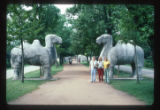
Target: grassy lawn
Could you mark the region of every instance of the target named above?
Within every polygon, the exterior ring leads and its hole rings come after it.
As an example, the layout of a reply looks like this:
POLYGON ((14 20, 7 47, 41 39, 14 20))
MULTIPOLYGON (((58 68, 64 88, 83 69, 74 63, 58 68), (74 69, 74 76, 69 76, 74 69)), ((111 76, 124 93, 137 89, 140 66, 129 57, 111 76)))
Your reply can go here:
MULTIPOLYGON (((23 95, 32 91, 38 88, 38 86, 42 84, 43 83, 47 82, 48 81, 40 80, 42 81, 35 80, 31 81, 33 80, 28 81, 30 80, 25 80, 23 84, 21 81, 22 80, 13 80, 10 78, 11 79, 7 79, 7 88, 6 86, 7 91, 6 96, 7 102, 18 98, 18 97, 23 96, 23 95)), ((30 72, 26 74, 25 73, 25 77, 29 78, 33 78, 40 77, 40 70, 35 70, 37 71, 30 72)), ((63 70, 63 66, 57 66, 59 67, 53 66, 52 65, 51 71, 52 75, 54 75, 58 72, 59 72, 63 70)))
MULTIPOLYGON (((139 82, 141 83, 139 85, 136 80, 113 80, 111 81, 111 85, 116 89, 120 90, 127 93, 128 94, 134 96, 139 100, 144 101, 147 105, 151 105, 153 103, 154 99, 154 80, 149 78, 145 78, 139 82)), ((117 70, 115 70, 115 74, 114 76, 123 78, 125 77, 129 77, 130 75, 130 74, 123 72, 120 71, 118 75, 117 72, 117 70)), ((80 63, 83 64, 88 67, 89 64, 87 63, 80 63)))
MULTIPOLYGON (((145 78, 139 82, 141 83, 139 85, 136 80, 112 80, 111 83, 112 86, 117 89, 125 92, 131 95, 136 97, 139 100, 144 101, 147 105, 151 105, 153 103, 154 99, 154 80, 149 78, 145 78)), ((129 77, 129 74, 127 73, 121 72, 118 75, 116 74, 118 77, 129 77)), ((115 69, 115 73, 117 73, 116 71, 115 69)))
POLYGON ((87 62, 83 62, 80 64, 82 64, 89 67, 89 63, 87 62))

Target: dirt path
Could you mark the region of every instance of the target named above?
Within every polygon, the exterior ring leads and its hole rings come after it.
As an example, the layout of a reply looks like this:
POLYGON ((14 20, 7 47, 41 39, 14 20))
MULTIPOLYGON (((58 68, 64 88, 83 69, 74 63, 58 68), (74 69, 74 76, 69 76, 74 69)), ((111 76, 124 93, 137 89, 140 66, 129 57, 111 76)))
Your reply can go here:
POLYGON ((80 64, 75 64, 75 63, 72 65, 68 65, 66 64, 63 71, 53 76, 60 79, 56 81, 50 81, 38 87, 40 88, 36 90, 21 97, 16 100, 9 102, 9 104, 25 104, 25 105, 29 104, 33 104, 40 105, 38 104, 45 105, 145 105, 145 103, 140 101, 136 100, 136 98, 129 95, 125 93, 115 89, 111 86, 105 83, 100 83, 99 84, 98 79, 96 83, 91 83, 90 80, 90 76, 89 69, 86 67, 80 64))

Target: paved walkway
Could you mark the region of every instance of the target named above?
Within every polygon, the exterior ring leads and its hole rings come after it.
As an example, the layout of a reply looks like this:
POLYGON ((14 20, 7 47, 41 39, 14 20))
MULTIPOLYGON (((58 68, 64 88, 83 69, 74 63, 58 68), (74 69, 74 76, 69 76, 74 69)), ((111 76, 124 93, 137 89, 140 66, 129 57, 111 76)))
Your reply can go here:
MULTIPOLYGON (((38 66, 25 66, 24 69, 24 74, 25 74, 29 72, 34 71, 40 69, 40 67, 38 66)), ((14 70, 12 69, 8 69, 7 72, 7 79, 10 78, 12 78, 14 73, 14 70)))
MULTIPOLYGON (((142 76, 148 77, 149 78, 153 78, 154 80, 154 69, 149 69, 143 68, 142 71, 142 76)), ((121 71, 127 72, 131 73, 132 71, 131 66, 125 65, 120 65, 119 68, 121 71)), ((115 66, 116 70, 118 67, 119 66, 115 66)))
POLYGON ((121 91, 115 89, 111 86, 105 83, 101 83, 97 82, 93 83, 90 82, 90 77, 89 68, 84 66, 80 64, 73 63, 72 65, 65 64, 64 68, 62 72, 60 72, 53 77, 58 78, 60 79, 56 81, 50 81, 39 86, 39 88, 13 101, 9 102, 9 104, 23 104, 28 105, 32 104, 39 105, 39 104, 44 105, 145 105, 145 103, 136 99, 135 97, 128 95, 128 94, 121 91))

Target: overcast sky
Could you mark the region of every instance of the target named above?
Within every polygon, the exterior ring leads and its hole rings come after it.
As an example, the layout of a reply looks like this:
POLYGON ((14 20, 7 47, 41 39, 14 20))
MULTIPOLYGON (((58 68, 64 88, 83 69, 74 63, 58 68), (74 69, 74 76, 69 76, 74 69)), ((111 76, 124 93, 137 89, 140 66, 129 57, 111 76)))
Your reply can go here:
POLYGON ((61 14, 65 14, 67 8, 69 8, 73 7, 73 4, 55 4, 55 6, 61 10, 61 14))
MULTIPOLYGON (((60 9, 61 13, 61 14, 65 14, 68 7, 69 8, 73 7, 73 4, 55 4, 53 5, 60 9)), ((32 8, 33 7, 29 7, 24 5, 23 7, 27 12, 27 10, 31 10, 32 8)), ((66 26, 71 26, 71 24, 65 23, 66 26)), ((75 20, 77 17, 78 16, 74 16, 75 20)))
MULTIPOLYGON (((61 14, 65 14, 65 13, 68 7, 69 8, 73 7, 73 4, 54 4, 56 7, 60 9, 61 13, 61 14)), ((32 8, 33 7, 28 7, 24 5, 23 8, 26 10, 31 10, 32 8)))

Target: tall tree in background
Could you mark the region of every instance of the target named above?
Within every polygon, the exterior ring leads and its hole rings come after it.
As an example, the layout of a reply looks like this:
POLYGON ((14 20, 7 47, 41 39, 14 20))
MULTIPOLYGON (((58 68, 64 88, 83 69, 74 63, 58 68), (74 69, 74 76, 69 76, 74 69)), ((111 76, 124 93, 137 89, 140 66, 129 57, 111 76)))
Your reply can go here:
POLYGON ((41 43, 44 47, 45 41, 45 36, 48 34, 57 34, 57 35, 62 37, 63 41, 63 42, 61 47, 57 46, 57 50, 59 55, 63 56, 63 57, 69 54, 70 55, 71 54, 71 50, 69 49, 70 43, 70 28, 65 25, 65 24, 67 21, 65 17, 65 16, 60 14, 60 10, 53 5, 51 4, 38 4, 28 5, 28 6, 32 8, 30 10, 26 10, 24 7, 26 7, 26 5, 13 4, 9 4, 7 8, 7 49, 8 55, 10 54, 10 50, 14 47, 20 44, 20 40, 19 36, 30 43, 32 43, 34 39, 36 39, 40 40, 41 43), (19 25, 19 21, 20 19, 22 23, 20 24, 19 25))
POLYGON ((136 41, 136 44, 140 46, 144 49, 146 59, 152 59, 152 47, 151 43, 149 39, 154 35, 153 30, 154 13, 154 9, 152 6, 146 5, 89 5, 77 4, 79 5, 74 5, 74 7, 67 10, 68 11, 67 16, 71 19, 69 20, 72 25, 72 29, 77 31, 70 37, 73 39, 73 48, 75 52, 77 49, 77 44, 79 49, 78 54, 92 55, 96 55, 98 56, 101 50, 99 45, 96 44, 95 41, 98 36, 105 33, 111 34, 113 37, 113 46, 119 40, 123 40, 128 42, 130 40, 136 41), (120 35, 115 34, 120 31, 120 35))
POLYGON ((15 5, 8 5, 7 10, 7 53, 9 53, 11 49, 15 46, 20 44, 19 37, 17 36, 22 36, 24 40, 26 40, 31 43, 35 39, 39 39, 42 45, 46 44, 44 39, 47 34, 51 33, 56 34, 62 37, 64 43, 60 46, 57 46, 58 55, 61 56, 61 59, 66 56, 71 55, 83 54, 87 56, 99 56, 102 46, 96 44, 96 38, 100 35, 106 33, 113 35, 114 46, 118 40, 122 40, 127 41, 131 40, 131 36, 137 36, 136 44, 140 46, 144 49, 146 61, 151 61, 152 57, 152 48, 151 38, 154 34, 153 28, 154 14, 154 7, 147 5, 93 5, 75 4, 72 8, 68 9, 66 15, 60 15, 60 10, 53 5, 47 4, 44 5, 40 4, 27 5, 33 8, 30 10, 25 10, 23 5, 13 4, 15 5), (19 16, 15 15, 17 10, 19 12, 22 19, 22 25, 19 25, 18 18, 19 20, 19 16), (19 30, 21 30, 23 35, 20 35, 19 30), (115 34, 120 31, 120 35, 115 34))
MULTIPOLYGON (((121 19, 119 21, 118 28, 117 28, 120 33, 120 37, 119 35, 118 40, 120 39, 126 42, 130 42, 128 41, 133 40, 132 44, 133 42, 134 48, 137 45, 141 46, 144 50, 145 56, 148 56, 146 55, 148 51, 151 51, 151 49, 149 50, 145 50, 150 48, 150 44, 149 46, 148 43, 149 37, 153 35, 153 11, 153 7, 149 6, 131 5, 125 5, 127 6, 123 6, 123 10, 120 11, 121 19), (145 33, 141 30, 148 28, 148 32, 146 29, 145 33), (146 9, 148 9, 147 13, 146 10, 146 9), (145 34, 146 33, 148 34, 145 34)), ((139 79, 138 70, 136 70, 137 76, 137 81, 139 84, 139 79)), ((137 60, 136 47, 135 50, 135 61, 137 62, 137 60)), ((137 67, 137 63, 136 64, 137 67)))

